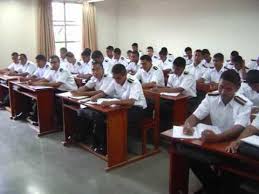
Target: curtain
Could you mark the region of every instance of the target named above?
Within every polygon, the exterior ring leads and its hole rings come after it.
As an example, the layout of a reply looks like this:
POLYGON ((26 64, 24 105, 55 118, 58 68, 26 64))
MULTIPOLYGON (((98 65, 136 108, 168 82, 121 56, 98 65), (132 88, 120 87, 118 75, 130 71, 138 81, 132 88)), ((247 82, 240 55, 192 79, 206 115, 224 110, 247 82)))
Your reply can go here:
POLYGON ((38 13, 38 25, 37 23, 38 29, 38 53, 43 54, 48 58, 55 53, 55 44, 53 27, 52 20, 52 9, 51 0, 39 0, 38 13))
POLYGON ((95 6, 93 3, 89 3, 85 1, 83 3, 83 42, 83 48, 90 48, 91 50, 95 50, 97 49, 96 30, 96 25, 95 21, 96 11, 95 6))

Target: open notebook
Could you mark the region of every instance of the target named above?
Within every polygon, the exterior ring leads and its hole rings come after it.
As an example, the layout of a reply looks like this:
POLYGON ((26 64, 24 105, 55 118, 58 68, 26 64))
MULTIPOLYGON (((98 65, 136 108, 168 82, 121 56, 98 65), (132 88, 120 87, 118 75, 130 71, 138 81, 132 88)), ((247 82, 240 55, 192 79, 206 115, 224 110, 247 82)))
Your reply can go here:
POLYGON ((181 93, 173 93, 164 92, 160 93, 160 95, 169 96, 175 97, 179 95, 181 93))
POLYGON ((248 144, 255 146, 259 148, 259 136, 255 135, 254 135, 247 137, 240 140, 248 144))
POLYGON ((70 93, 72 92, 65 92, 63 93, 57 94, 57 96, 64 97, 66 97, 77 100, 87 99, 88 98, 89 100, 88 96, 74 96, 70 93))
POLYGON ((185 135, 183 132, 183 126, 173 126, 172 135, 172 137, 176 138, 191 139, 197 139, 201 138, 201 136, 202 132, 208 129, 212 131, 216 134, 220 134, 221 133, 220 129, 216 126, 208 125, 200 123, 201 124, 199 124, 195 127, 194 128, 194 134, 190 136, 189 135, 185 135))
POLYGON ((103 103, 101 102, 108 101, 118 101, 118 99, 114 98, 99 98, 99 100, 98 98, 96 102, 90 101, 86 102, 86 104, 98 104, 99 105, 103 103))

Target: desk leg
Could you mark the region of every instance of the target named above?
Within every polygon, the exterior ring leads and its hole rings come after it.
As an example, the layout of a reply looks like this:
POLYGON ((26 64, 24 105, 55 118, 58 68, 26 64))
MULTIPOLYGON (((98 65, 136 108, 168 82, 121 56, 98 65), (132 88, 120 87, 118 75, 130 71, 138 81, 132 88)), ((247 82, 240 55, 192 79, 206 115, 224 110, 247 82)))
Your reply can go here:
POLYGON ((186 98, 181 99, 176 101, 174 101, 173 106, 173 120, 174 125, 183 125, 186 119, 187 113, 187 101, 188 99, 186 98))
POLYGON ((72 143, 72 141, 71 137, 75 128, 76 124, 76 119, 77 113, 76 111, 71 109, 63 105, 63 128, 65 137, 65 141, 63 142, 64 146, 65 146, 72 143))
POLYGON ((37 104, 38 112, 39 130, 39 135, 42 135, 57 131, 53 128, 55 128, 54 121, 55 110, 54 97, 54 91, 46 90, 42 90, 37 92, 37 104))
POLYGON ((26 97, 18 92, 13 90, 13 83, 12 85, 9 81, 9 95, 11 111, 11 118, 15 118, 15 116, 16 116, 20 113, 26 110, 26 105, 28 105, 24 102, 26 102, 26 97))
POLYGON ((0 86, 0 101, 3 101, 4 95, 4 87, 2 86, 0 86))
POLYGON ((169 183, 169 193, 172 194, 188 194, 188 188, 189 174, 189 170, 186 158, 183 156, 178 154, 177 152, 174 144, 172 144, 169 149, 170 161, 169 183))
POLYGON ((127 160, 127 110, 116 110, 118 111, 114 111, 107 114, 107 148, 108 168, 113 167, 127 160))

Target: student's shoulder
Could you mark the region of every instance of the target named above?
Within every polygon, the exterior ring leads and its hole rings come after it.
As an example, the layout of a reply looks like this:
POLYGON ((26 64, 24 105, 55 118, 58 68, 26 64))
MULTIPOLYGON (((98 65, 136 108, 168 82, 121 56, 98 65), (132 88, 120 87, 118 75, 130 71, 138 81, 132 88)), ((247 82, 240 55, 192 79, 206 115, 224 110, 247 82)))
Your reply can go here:
POLYGON ((243 106, 252 106, 252 102, 247 98, 243 95, 239 93, 237 93, 234 98, 234 100, 238 105, 243 106))

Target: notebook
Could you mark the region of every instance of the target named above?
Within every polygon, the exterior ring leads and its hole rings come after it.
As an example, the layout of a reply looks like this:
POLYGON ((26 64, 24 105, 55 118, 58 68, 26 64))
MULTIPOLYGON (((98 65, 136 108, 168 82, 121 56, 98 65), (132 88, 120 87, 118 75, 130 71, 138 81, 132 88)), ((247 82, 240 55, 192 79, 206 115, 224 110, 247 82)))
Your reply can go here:
POLYGON ((248 144, 255 146, 259 148, 259 136, 255 135, 254 135, 247 137, 240 140, 248 144))
POLYGON ((181 93, 173 93, 163 92, 159 94, 162 95, 175 97, 179 95, 181 93))

